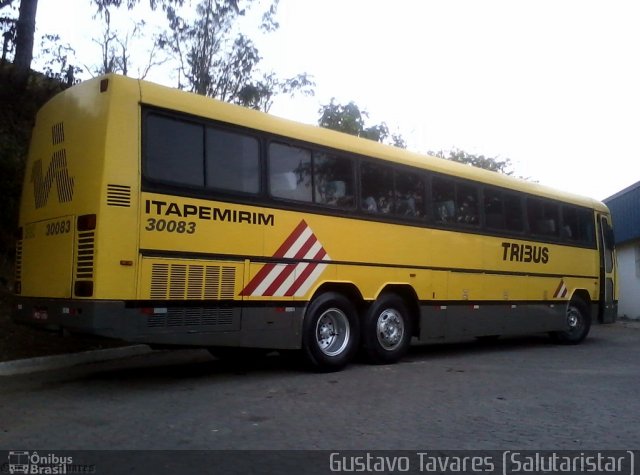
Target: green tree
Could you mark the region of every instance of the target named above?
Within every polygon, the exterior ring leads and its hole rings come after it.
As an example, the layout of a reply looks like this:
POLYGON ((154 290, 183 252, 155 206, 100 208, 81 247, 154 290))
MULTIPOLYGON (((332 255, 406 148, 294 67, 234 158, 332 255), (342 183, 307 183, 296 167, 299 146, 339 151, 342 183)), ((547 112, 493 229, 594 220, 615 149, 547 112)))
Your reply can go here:
POLYGON ((36 17, 38 0, 0 0, 0 10, 7 11, 8 7, 14 7, 19 3, 19 11, 17 21, 9 15, 3 15, 0 19, 3 29, 3 59, 6 60, 6 56, 12 42, 15 47, 15 52, 13 60, 14 66, 13 72, 20 83, 24 83, 28 76, 33 56, 36 17))
MULTIPOLYGON (((268 111, 273 102, 273 96, 277 94, 294 94, 298 92, 312 96, 314 83, 307 73, 299 74, 291 78, 278 78, 273 72, 260 75, 258 66, 262 58, 252 39, 238 30, 237 23, 256 2, 252 0, 200 0, 196 7, 196 21, 190 20, 184 17, 177 5, 166 5, 165 9, 169 23, 170 32, 160 39, 161 46, 169 50, 178 61, 179 87, 188 89, 193 92, 264 111, 268 111)), ((262 13, 260 29, 265 32, 272 32, 279 26, 275 18, 277 11, 278 0, 273 0, 269 8, 262 13)))
POLYGON ((277 77, 275 73, 271 72, 254 81, 249 82, 242 87, 239 92, 235 102, 246 107, 261 111, 268 112, 273 104, 273 97, 280 94, 286 94, 292 96, 299 93, 303 95, 310 96, 314 95, 314 89, 315 83, 310 75, 306 73, 301 73, 290 78, 281 79, 277 77))
MULTIPOLYGON (((28 76, 33 56, 38 0, 0 0, 0 10, 4 12, 0 17, 0 30, 2 34, 3 47, 2 52, 2 60, 7 61, 9 50, 15 50, 13 61, 14 65, 14 74, 23 83, 28 76), (18 4, 18 19, 14 18, 12 14, 4 14, 11 9, 15 9, 18 4)), ((124 4, 130 9, 138 4, 141 0, 90 0, 97 8, 99 13, 111 7, 119 7, 124 4)), ((160 6, 165 10, 175 5, 182 5, 185 0, 149 0, 149 4, 153 10, 160 6)))
POLYGON ((514 173, 512 169, 512 161, 508 158, 504 159, 500 159, 496 157, 486 157, 483 155, 479 155, 471 154, 459 149, 449 150, 448 154, 443 151, 433 152, 429 152, 430 155, 468 165, 508 175, 512 175, 514 173))
POLYGON ((359 106, 352 101, 345 105, 339 104, 335 102, 335 98, 332 98, 329 104, 322 105, 319 111, 321 115, 318 122, 320 126, 341 132, 376 141, 391 144, 401 148, 406 148, 406 142, 402 136, 403 135, 390 133, 389 128, 385 122, 367 126, 364 120, 369 118, 368 112, 359 108, 359 106))

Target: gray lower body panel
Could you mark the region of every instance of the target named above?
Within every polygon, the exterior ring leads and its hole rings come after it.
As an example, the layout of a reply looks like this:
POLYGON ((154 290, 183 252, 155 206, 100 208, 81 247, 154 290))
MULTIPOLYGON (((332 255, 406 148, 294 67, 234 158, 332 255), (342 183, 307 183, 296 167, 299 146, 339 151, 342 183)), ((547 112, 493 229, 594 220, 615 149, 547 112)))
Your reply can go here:
POLYGON ((121 301, 94 301, 42 299, 16 297, 17 307, 14 311, 14 318, 16 322, 53 330, 61 329, 139 343, 167 345, 202 346, 231 346, 282 349, 298 349, 301 345, 301 333, 304 307, 241 307, 203 303, 202 307, 198 306, 136 307, 121 301))
MULTIPOLYGON (((303 322, 306 306, 277 307, 264 304, 245 307, 213 303, 173 303, 164 307, 142 307, 138 304, 119 301, 76 301, 16 297, 19 306, 14 313, 14 321, 51 329, 60 329, 118 339, 130 342, 164 345, 197 346, 201 347, 220 346, 283 349, 297 349, 301 347, 303 322)), ((566 303, 484 303, 480 302, 443 305, 423 304, 420 311, 418 340, 422 342, 449 341, 487 335, 511 335, 567 330, 566 303)), ((591 315, 597 315, 597 304, 592 304, 591 315)), ((591 318, 594 324, 597 318, 591 318)))
POLYGON ((499 335, 514 335, 567 330, 566 303, 553 304, 533 303, 515 304, 511 303, 497 304, 485 304, 478 302, 472 303, 445 305, 433 305, 421 307, 419 340, 425 342, 457 340, 472 337, 499 335))

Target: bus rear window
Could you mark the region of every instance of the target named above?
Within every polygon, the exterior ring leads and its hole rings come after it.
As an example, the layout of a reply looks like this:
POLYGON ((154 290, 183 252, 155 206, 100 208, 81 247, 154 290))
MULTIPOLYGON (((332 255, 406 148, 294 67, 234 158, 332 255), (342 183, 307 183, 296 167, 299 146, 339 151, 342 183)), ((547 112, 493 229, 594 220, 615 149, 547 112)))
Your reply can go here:
POLYGON ((204 126, 159 115, 151 114, 146 117, 145 130, 145 174, 149 179, 192 186, 204 186, 203 163, 203 142, 204 126))

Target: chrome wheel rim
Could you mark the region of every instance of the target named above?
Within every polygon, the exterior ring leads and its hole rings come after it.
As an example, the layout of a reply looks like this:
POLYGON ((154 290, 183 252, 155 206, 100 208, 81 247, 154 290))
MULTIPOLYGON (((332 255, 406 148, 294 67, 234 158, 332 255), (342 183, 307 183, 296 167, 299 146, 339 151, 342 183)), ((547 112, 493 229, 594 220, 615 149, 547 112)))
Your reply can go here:
POLYGON ((574 307, 569 307, 567 311, 567 321, 569 332, 574 332, 578 331, 581 327, 581 315, 579 311, 574 307))
POLYGON ((334 356, 338 355, 344 351, 348 344, 350 339, 350 326, 346 314, 339 309, 335 308, 330 308, 322 313, 317 322, 315 334, 318 347, 326 356, 334 356))
POLYGON ((376 332, 378 341, 382 348, 388 351, 392 351, 398 348, 401 344, 403 339, 405 328, 403 319, 400 313, 394 309, 385 309, 378 317, 376 325, 376 332))

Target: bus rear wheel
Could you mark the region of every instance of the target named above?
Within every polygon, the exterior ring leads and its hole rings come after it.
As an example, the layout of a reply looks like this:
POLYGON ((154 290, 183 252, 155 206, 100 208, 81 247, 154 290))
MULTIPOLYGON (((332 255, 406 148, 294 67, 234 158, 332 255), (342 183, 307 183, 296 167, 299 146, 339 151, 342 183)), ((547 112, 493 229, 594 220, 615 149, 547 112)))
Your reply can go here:
POLYGON ((564 344, 577 344, 582 342, 586 337, 590 331, 591 321, 587 305, 583 300, 576 298, 567 304, 566 317, 566 323, 567 329, 559 332, 552 332, 551 336, 554 341, 564 344))
POLYGON ((398 362, 407 352, 411 343, 412 327, 409 312, 403 299, 394 294, 382 294, 370 307, 365 318, 362 335, 364 352, 368 360, 375 364, 389 364, 398 362))
POLYGON ((313 299, 307 310, 303 325, 302 346, 302 352, 308 364, 317 371, 328 372, 341 370, 351 361, 358 345, 359 325, 356 308, 344 295, 334 292, 327 292, 313 299))

